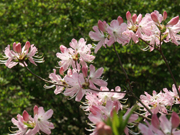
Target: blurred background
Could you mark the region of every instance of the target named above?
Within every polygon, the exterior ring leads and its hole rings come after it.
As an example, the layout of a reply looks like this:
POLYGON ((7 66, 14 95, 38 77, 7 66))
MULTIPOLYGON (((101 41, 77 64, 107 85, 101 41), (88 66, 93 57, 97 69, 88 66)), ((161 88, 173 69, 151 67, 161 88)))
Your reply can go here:
MULTIPOLYGON (((23 46, 27 40, 32 44, 35 44, 39 51, 39 54, 44 56, 45 62, 37 65, 37 67, 29 63, 29 68, 35 73, 47 79, 49 75, 58 64, 59 59, 56 58, 56 53, 61 51, 59 49, 60 44, 69 47, 72 38, 79 40, 81 37, 86 39, 88 43, 98 43, 92 41, 88 35, 94 25, 97 25, 98 20, 106 21, 108 23, 120 16, 125 20, 126 20, 125 16, 127 11, 138 14, 143 14, 150 13, 157 9, 162 15, 165 10, 168 14, 168 21, 173 17, 180 14, 180 3, 176 0, 148 0, 103 0, 103 2, 98 0, 0 0, 0 56, 4 55, 3 51, 8 44, 12 46, 14 42, 21 42, 23 46)), ((54 89, 56 88, 46 90, 43 87, 45 83, 31 75, 30 73, 19 65, 9 69, 4 65, 0 65, 0 134, 3 135, 10 133, 9 128, 14 125, 11 122, 11 118, 16 116, 19 112, 20 115, 25 109, 32 115, 34 105, 43 106, 46 110, 53 109, 54 113, 51 119, 55 126, 55 130, 52 130, 52 135, 83 135, 91 133, 84 128, 89 128, 86 122, 89 122, 80 107, 80 103, 75 102, 74 99, 70 100, 62 95, 54 95, 54 89)), ((138 96, 146 91, 151 94, 153 90, 159 91, 165 88, 171 89, 173 82, 167 70, 167 68, 160 55, 157 51, 149 52, 140 51, 147 46, 143 43, 135 44, 131 43, 123 47, 120 45, 116 45, 124 66, 133 84, 133 90, 136 94, 138 96)), ((107 47, 106 50, 103 46, 97 53, 94 65, 98 68, 103 66, 105 70, 104 79, 108 79, 108 87, 111 89, 118 85, 124 90, 126 86, 126 81, 115 54, 112 47, 107 47)), ((169 63, 176 80, 179 85, 180 83, 179 77, 180 59, 179 46, 172 44, 164 44, 162 48, 165 55, 169 63)), ((135 101, 129 99, 129 104, 133 104, 135 101)))

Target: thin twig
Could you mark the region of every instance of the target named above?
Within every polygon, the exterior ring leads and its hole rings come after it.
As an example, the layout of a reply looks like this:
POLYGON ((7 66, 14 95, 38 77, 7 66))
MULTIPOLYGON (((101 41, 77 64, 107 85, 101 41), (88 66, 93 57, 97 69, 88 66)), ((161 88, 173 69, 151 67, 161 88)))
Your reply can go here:
POLYGON ((162 49, 159 50, 159 51, 162 56, 162 57, 165 62, 168 69, 170 73, 171 77, 172 78, 175 85, 176 89, 177 92, 179 97, 180 97, 180 92, 179 92, 177 84, 172 72, 168 63, 162 51, 162 49))
POLYGON ((130 91, 133 97, 135 97, 138 102, 144 106, 144 109, 145 107, 147 111, 152 115, 152 113, 150 109, 145 105, 141 102, 142 101, 138 99, 140 98, 136 97, 137 96, 133 93, 132 88, 132 86, 131 86, 129 78, 123 66, 119 55, 116 49, 114 44, 113 43, 113 47, 116 53, 116 54, 118 57, 119 62, 122 69, 124 73, 130 89, 130 91))
POLYGON ((139 114, 139 113, 134 111, 134 113, 143 118, 147 120, 151 121, 151 119, 142 115, 143 114, 139 114))
MULTIPOLYGON (((61 86, 65 87, 65 86, 57 83, 55 83, 51 81, 49 81, 39 76, 34 73, 23 63, 24 67, 33 75, 39 79, 47 83, 50 83, 57 86, 61 86)), ((99 92, 105 93, 103 92, 117 93, 128 93, 125 91, 102 91, 93 89, 89 89, 92 91, 99 92)), ((68 87, 66 86, 66 88, 70 88, 72 87, 68 87)))
MULTIPOLYGON (((162 51, 162 47, 161 46, 162 46, 161 39, 161 34, 160 32, 160 47, 158 48, 154 48, 158 51, 159 51, 163 59, 164 60, 169 71, 172 79, 175 85, 177 93, 178 93, 179 99, 180 97, 180 93, 178 89, 178 86, 172 72, 168 63, 162 51)), ((140 38, 140 39, 148 45, 151 46, 148 42, 140 38)))
POLYGON ((47 83, 50 83, 54 85, 60 86, 64 86, 64 87, 66 86, 56 83, 55 83, 51 81, 49 81, 39 76, 34 73, 23 63, 22 63, 27 70, 33 75, 37 78, 47 83))

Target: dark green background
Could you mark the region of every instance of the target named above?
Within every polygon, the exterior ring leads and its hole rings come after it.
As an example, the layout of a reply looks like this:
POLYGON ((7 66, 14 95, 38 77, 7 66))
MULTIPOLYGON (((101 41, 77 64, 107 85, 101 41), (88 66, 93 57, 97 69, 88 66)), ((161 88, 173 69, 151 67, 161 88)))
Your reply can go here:
MULTIPOLYGON (((12 46, 13 42, 21 42, 23 46, 27 40, 39 49, 39 54, 44 55, 45 63, 37 65, 37 67, 29 63, 29 68, 35 73, 47 79, 50 72, 52 72, 54 67, 59 65, 57 63, 56 53, 59 52, 59 46, 62 44, 68 47, 72 37, 78 40, 82 37, 86 39, 88 43, 95 43, 89 39, 88 35, 94 25, 97 25, 98 20, 104 20, 108 23, 110 23, 112 19, 117 19, 118 16, 122 16, 124 20, 126 20, 125 16, 127 11, 138 14, 140 13, 144 15, 152 12, 157 9, 161 14, 166 10, 168 14, 167 20, 170 20, 171 18, 180 14, 180 5, 178 0, 173 1, 169 0, 144 1, 140 0, 105 0, 102 2, 98 0, 0 0, 0 45, 1 55, 3 55, 3 51, 8 44, 12 46)), ((47 90, 43 88, 44 82, 37 79, 19 65, 10 69, 6 68, 4 65, 0 65, 0 130, 0 134, 5 134, 10 133, 8 128, 12 126, 11 118, 16 116, 19 112, 21 115, 24 109, 25 109, 32 114, 34 105, 43 106, 45 110, 52 109, 54 110, 54 114, 51 120, 55 125, 55 129, 51 131, 53 135, 78 135, 89 134, 90 132, 86 131, 84 127, 89 128, 86 117, 83 112, 79 107, 80 103, 76 103, 74 100, 70 100, 62 95, 54 95, 54 89, 47 90)), ((159 53, 155 51, 151 52, 144 52, 139 49, 147 46, 143 44, 145 43, 135 44, 132 41, 130 44, 122 48, 122 46, 117 44, 116 45, 124 66, 133 84, 133 90, 136 94, 138 96, 146 91, 150 93, 154 90, 160 91, 163 87, 171 88, 173 82, 159 53)), ((94 64, 97 68, 103 66, 105 69, 104 79, 108 79, 108 88, 113 88, 118 85, 123 89, 126 85, 125 77, 121 69, 112 47, 101 48, 97 54, 94 64)), ((179 77, 180 61, 179 46, 171 44, 163 44, 163 51, 168 60, 178 84, 180 84, 179 77)), ((129 101, 133 103, 135 101, 131 100, 129 101)))

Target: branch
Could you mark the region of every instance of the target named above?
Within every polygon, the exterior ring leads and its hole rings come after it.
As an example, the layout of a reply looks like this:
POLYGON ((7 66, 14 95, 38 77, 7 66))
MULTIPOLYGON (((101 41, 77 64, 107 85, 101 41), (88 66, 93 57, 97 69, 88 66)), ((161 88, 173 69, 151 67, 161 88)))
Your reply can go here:
POLYGON ((150 109, 145 105, 140 101, 142 100, 138 100, 140 99, 133 93, 131 83, 130 85, 130 80, 123 66, 119 55, 116 49, 114 44, 113 43, 113 47, 116 53, 116 54, 118 57, 119 62, 122 69, 125 75, 126 79, 126 80, 128 83, 130 90, 131 93, 133 97, 135 97, 138 102, 144 106, 145 109, 146 107, 146 109, 152 116, 152 113, 150 109))
POLYGON ((61 86, 65 87, 66 86, 56 83, 55 83, 51 81, 49 81, 39 76, 34 73, 26 66, 24 62, 22 63, 27 70, 33 75, 37 78, 47 83, 50 83, 54 85, 61 86))

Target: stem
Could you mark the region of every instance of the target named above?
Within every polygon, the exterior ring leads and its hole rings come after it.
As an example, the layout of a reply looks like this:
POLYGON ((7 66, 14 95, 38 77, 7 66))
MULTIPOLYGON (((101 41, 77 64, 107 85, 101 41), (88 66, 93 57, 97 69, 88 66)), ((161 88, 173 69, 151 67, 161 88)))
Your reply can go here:
POLYGON ((113 47, 116 53, 116 54, 118 57, 119 62, 124 74, 125 74, 126 80, 128 83, 131 91, 132 93, 132 89, 129 78, 123 66, 119 55, 116 49, 114 44, 113 43, 113 47))
POLYGON ((133 97, 135 97, 138 102, 144 106, 144 109, 145 107, 147 111, 152 115, 152 113, 150 109, 145 105, 140 101, 142 100, 138 100, 140 99, 133 93, 131 83, 130 85, 130 80, 123 66, 119 55, 116 49, 114 44, 113 43, 113 47, 116 53, 116 54, 118 57, 119 62, 122 69, 124 73, 130 89, 130 91, 133 97))
POLYGON ((37 78, 47 83, 49 83, 60 86, 65 86, 63 85, 62 85, 55 83, 51 81, 49 81, 37 75, 30 70, 24 63, 25 62, 22 63, 27 70, 33 75, 37 78))
POLYGON ((163 53, 161 47, 160 50, 158 50, 162 56, 163 60, 164 60, 169 71, 174 83, 179 97, 180 97, 180 92, 179 92, 177 84, 172 72, 168 63, 163 53))
MULTIPOLYGON (((167 67, 170 73, 171 77, 172 78, 176 88, 176 90, 178 94, 178 95, 180 99, 180 92, 179 92, 177 84, 172 72, 168 63, 162 51, 162 49, 161 44, 162 46, 161 39, 161 32, 160 35, 160 47, 158 48, 154 48, 159 51, 162 56, 164 61, 165 61, 167 67)), ((140 38, 140 39, 148 45, 151 46, 149 43, 140 38)))
MULTIPOLYGON (((51 81, 49 81, 39 76, 34 73, 23 63, 22 63, 27 70, 33 75, 39 79, 47 83, 50 83, 54 85, 60 86, 64 86, 65 85, 61 85, 57 83, 55 83, 51 81)), ((93 89, 89 89, 92 91, 99 92, 103 92, 101 93, 105 92, 116 93, 128 93, 125 91, 101 91, 93 89)))
POLYGON ((162 51, 161 42, 161 32, 160 35, 160 49, 158 50, 162 56, 164 60, 169 71, 174 83, 179 97, 180 97, 180 92, 179 92, 177 84, 172 72, 168 63, 162 51))
POLYGON ((92 91, 98 92, 102 92, 103 94, 103 92, 116 93, 126 93, 127 94, 129 92, 125 91, 101 91, 93 89, 89 89, 92 91))
MULTIPOLYGON (((147 120, 151 121, 151 119, 147 117, 146 117, 139 113, 135 111, 132 112, 143 118, 147 120)), ((123 108, 127 110, 129 109, 127 108, 123 108)))
POLYGON ((137 112, 133 111, 134 113, 143 118, 147 120, 151 121, 151 119, 142 115, 137 112))

